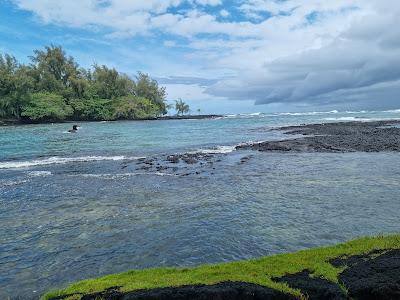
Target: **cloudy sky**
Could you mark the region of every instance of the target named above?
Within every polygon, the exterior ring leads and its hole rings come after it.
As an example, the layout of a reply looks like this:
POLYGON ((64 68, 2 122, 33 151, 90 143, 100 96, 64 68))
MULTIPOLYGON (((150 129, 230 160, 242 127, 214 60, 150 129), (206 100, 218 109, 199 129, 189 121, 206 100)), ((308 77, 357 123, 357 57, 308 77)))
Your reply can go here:
POLYGON ((26 61, 32 50, 49 44, 62 45, 83 67, 88 67, 95 62, 115 67, 132 76, 138 70, 149 73, 167 88, 169 100, 181 98, 190 103, 193 109, 199 108, 206 113, 218 113, 333 110, 382 109, 400 108, 400 1, 395 0, 59 0, 0 0, 0 51, 13 54, 22 61, 26 61))

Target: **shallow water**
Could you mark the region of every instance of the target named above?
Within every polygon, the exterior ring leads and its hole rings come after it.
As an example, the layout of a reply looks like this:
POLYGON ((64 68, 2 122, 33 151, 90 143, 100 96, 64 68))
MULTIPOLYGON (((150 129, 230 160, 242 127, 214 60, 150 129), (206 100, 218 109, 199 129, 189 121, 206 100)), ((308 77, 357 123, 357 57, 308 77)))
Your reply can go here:
MULTIPOLYGON (((72 281, 131 269, 158 266, 186 266, 243 259, 335 243, 364 235, 399 232, 398 212, 400 208, 398 193, 400 182, 400 157, 399 153, 287 154, 235 151, 228 153, 232 148, 218 148, 215 163, 211 166, 189 166, 202 171, 185 176, 170 173, 137 171, 137 157, 209 149, 218 146, 231 146, 244 141, 282 138, 281 132, 260 130, 280 125, 322 122, 329 118, 343 118, 349 114, 327 114, 264 116, 238 116, 217 120, 93 123, 83 123, 82 128, 77 135, 64 133, 69 125, 64 124, 9 127, 0 130, 0 297, 38 298, 46 290, 63 287, 72 281), (242 157, 249 157, 247 161, 241 162, 242 157)), ((394 118, 400 114, 390 113, 361 113, 354 117, 371 118, 394 118)))

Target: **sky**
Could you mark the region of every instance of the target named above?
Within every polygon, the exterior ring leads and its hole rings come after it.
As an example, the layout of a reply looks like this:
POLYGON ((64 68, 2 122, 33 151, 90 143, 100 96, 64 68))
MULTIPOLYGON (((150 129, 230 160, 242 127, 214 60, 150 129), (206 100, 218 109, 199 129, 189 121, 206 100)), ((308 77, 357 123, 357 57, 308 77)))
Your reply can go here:
POLYGON ((95 63, 109 65, 133 77, 139 71, 148 73, 166 87, 169 101, 181 98, 190 104, 193 111, 200 109, 204 113, 225 113, 351 110, 380 110, 400 108, 400 1, 396 0, 57 0, 0 0, 0 52, 12 54, 24 63, 33 50, 52 44, 63 46, 67 53, 75 57, 80 66, 87 68, 95 63))

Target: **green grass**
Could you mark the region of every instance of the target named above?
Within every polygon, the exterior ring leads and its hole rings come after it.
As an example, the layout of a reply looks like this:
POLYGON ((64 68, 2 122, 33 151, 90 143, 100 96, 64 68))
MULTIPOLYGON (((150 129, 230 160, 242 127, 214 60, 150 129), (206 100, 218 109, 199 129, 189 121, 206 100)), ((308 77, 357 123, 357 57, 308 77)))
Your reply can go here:
MULTIPOLYGON (((358 254, 365 254, 374 250, 389 249, 400 249, 400 234, 387 236, 368 237, 333 246, 305 250, 293 253, 282 254, 243 261, 201 266, 192 268, 161 268, 138 270, 77 282, 62 290, 51 291, 41 298, 47 300, 60 295, 67 295, 77 293, 88 293, 99 292, 114 286, 121 286, 121 291, 131 291, 142 289, 200 284, 214 284, 226 281, 236 281, 252 283, 273 288, 296 296, 300 298, 304 298, 298 290, 291 289, 287 285, 272 281, 271 277, 279 277, 285 274, 293 274, 308 268, 314 275, 321 277, 338 284, 338 275, 344 268, 335 268, 326 261, 341 256, 348 256, 358 254)), ((66 299, 74 300, 81 297, 76 295, 66 299)))

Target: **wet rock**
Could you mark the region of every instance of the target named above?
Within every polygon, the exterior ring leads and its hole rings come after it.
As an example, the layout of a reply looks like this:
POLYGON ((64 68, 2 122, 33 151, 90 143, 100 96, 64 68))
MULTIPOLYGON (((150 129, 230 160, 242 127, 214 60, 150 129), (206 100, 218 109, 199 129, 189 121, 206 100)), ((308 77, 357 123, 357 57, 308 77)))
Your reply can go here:
POLYGON ((246 149, 262 151, 281 152, 356 152, 354 151, 365 152, 400 151, 400 128, 391 127, 392 125, 400 123, 400 121, 377 121, 373 122, 347 122, 319 124, 313 124, 302 126, 295 126, 278 128, 289 135, 303 135, 304 137, 278 141, 269 141, 253 144, 244 144, 236 147, 237 150, 246 149))
POLYGON ((157 172, 158 171, 162 171, 170 169, 169 168, 165 166, 160 166, 156 167, 157 172))
POLYGON ((339 286, 325 279, 317 277, 311 277, 311 273, 306 270, 299 273, 286 275, 282 277, 278 278, 273 278, 274 281, 279 282, 283 282, 287 283, 289 287, 301 290, 302 294, 308 297, 309 300, 317 300, 321 299, 330 300, 342 300, 346 299, 346 296, 340 288, 339 286))
POLYGON ((253 156, 254 155, 251 155, 243 157, 240 159, 240 164, 243 164, 250 160, 253 156))
POLYGON ((179 163, 180 159, 178 155, 170 155, 167 157, 167 161, 168 161, 172 163, 179 163))
POLYGON ((196 164, 198 161, 193 157, 183 157, 182 159, 185 163, 190 164, 196 164))

